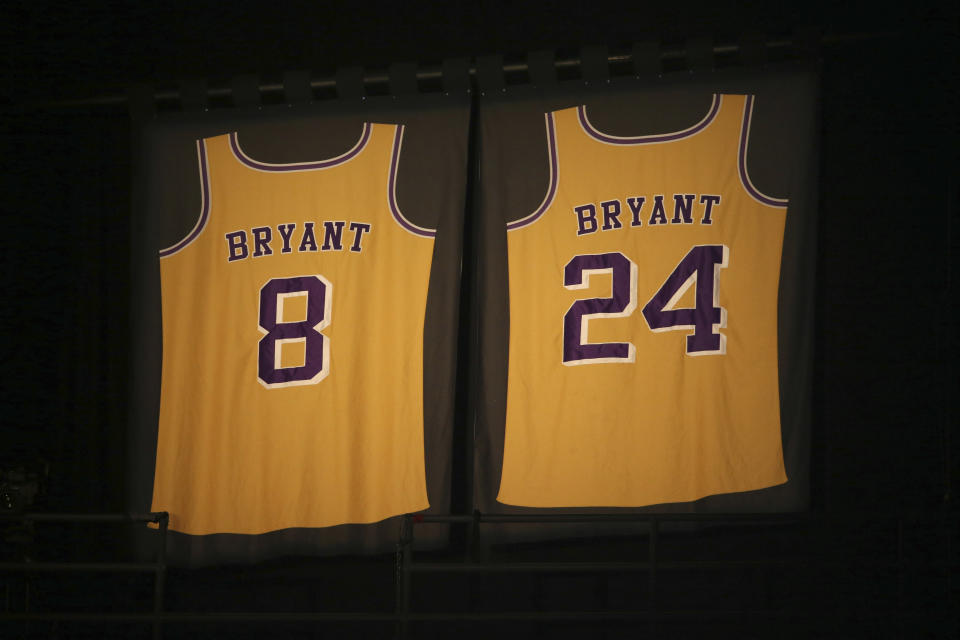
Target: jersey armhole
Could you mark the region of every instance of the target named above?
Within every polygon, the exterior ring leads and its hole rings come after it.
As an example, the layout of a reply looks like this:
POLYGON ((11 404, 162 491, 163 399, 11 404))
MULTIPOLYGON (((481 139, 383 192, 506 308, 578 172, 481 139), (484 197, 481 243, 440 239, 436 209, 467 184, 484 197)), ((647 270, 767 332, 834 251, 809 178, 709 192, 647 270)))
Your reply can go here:
POLYGON ((754 95, 747 95, 744 104, 744 110, 738 146, 738 171, 741 183, 746 192, 755 200, 760 203, 771 207, 786 208, 788 204, 788 199, 771 197, 762 193, 754 186, 749 177, 747 169, 747 155, 754 99, 754 95))
POLYGON ((397 175, 404 129, 404 125, 397 125, 391 153, 387 193, 390 211, 395 222, 406 231, 419 237, 432 238, 436 237, 436 230, 416 225, 405 217, 399 207, 396 196, 397 175))
POLYGON ((159 257, 163 258, 171 256, 185 248, 200 236, 209 219, 210 209, 210 192, 209 169, 205 140, 197 140, 198 165, 201 188, 201 213, 192 230, 181 240, 173 245, 159 251, 159 257))
POLYGON ((507 223, 507 232, 512 231, 530 225, 540 218, 552 204, 557 193, 558 175, 558 163, 555 120, 553 113, 545 113, 545 124, 547 137, 549 176, 549 186, 542 202, 535 211, 521 219, 507 223))

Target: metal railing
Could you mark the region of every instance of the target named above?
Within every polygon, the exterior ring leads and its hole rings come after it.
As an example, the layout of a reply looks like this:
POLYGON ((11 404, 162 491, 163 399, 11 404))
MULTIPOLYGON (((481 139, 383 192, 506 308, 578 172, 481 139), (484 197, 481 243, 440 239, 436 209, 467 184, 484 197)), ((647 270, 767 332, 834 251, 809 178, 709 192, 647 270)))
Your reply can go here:
MULTIPOLYGON (((397 612, 400 639, 408 638, 410 621, 468 620, 531 621, 580 621, 655 620, 659 618, 696 616, 707 612, 659 610, 656 597, 659 571, 676 569, 707 568, 715 569, 754 566, 781 566, 795 564, 798 560, 786 559, 664 561, 659 558, 660 525, 667 522, 726 523, 785 523, 807 521, 808 514, 523 514, 499 515, 475 513, 471 516, 408 515, 404 518, 398 554, 402 554, 401 573, 398 583, 397 612), (451 572, 475 574, 581 572, 597 573, 624 572, 646 573, 649 597, 646 607, 627 610, 581 611, 521 611, 420 613, 411 611, 412 574, 447 573, 451 572), (414 527, 421 523, 458 523, 471 525, 469 538, 476 538, 481 524, 571 524, 646 523, 648 556, 646 561, 558 561, 478 562, 469 558, 456 562, 417 562, 413 554, 414 527)), ((728 612, 710 611, 711 616, 790 616, 789 612, 737 611, 728 612)))
MULTIPOLYGON (((154 639, 161 639, 165 622, 237 622, 241 621, 364 622, 395 623, 397 638, 410 638, 411 623, 455 621, 645 621, 655 624, 659 621, 682 619, 796 619, 811 615, 807 609, 786 609, 674 610, 660 605, 657 588, 663 572, 694 569, 713 570, 798 566, 847 567, 857 564, 856 560, 821 560, 806 556, 727 559, 663 559, 661 545, 662 524, 674 523, 766 525, 770 527, 822 523, 829 531, 834 524, 822 515, 808 514, 541 514, 405 515, 402 520, 400 538, 396 550, 395 611, 339 612, 315 611, 291 612, 190 612, 165 610, 168 517, 165 512, 140 514, 0 514, 0 524, 13 521, 40 523, 152 523, 158 526, 154 562, 90 562, 0 561, 0 573, 97 572, 140 572, 153 574, 153 599, 151 612, 114 612, 0 611, 0 622, 33 621, 135 622, 151 624, 154 639), (415 611, 412 606, 413 575, 446 574, 507 574, 511 573, 534 574, 578 573, 606 574, 621 573, 646 574, 647 600, 640 606, 622 610, 500 611, 415 611), (478 560, 473 543, 482 525, 513 524, 646 524, 644 533, 630 531, 628 535, 646 537, 647 557, 641 560, 529 561, 478 560), (415 529, 422 524, 448 524, 469 526, 465 553, 450 560, 418 559, 414 554, 415 529)), ((904 609, 904 576, 908 563, 904 551, 904 515, 888 515, 896 525, 896 549, 889 561, 869 560, 868 565, 897 571, 897 608, 872 610, 870 616, 893 619, 901 627, 915 613, 904 609)), ((942 568, 947 571, 948 591, 950 564, 944 561, 942 568)))
POLYGON ((153 627, 153 638, 162 638, 162 620, 164 616, 164 597, 167 567, 166 562, 167 538, 169 519, 166 511, 142 514, 101 514, 35 513, 22 514, 0 513, 0 524, 8 522, 41 523, 75 523, 98 524, 121 523, 150 523, 158 525, 157 547, 154 562, 50 562, 26 560, 22 561, 0 561, 0 573, 7 572, 37 573, 44 572, 152 572, 154 576, 152 613, 140 613, 30 612, 0 612, 0 621, 78 621, 83 620, 108 621, 139 621, 150 622, 153 627))
MULTIPOLYGON (((434 621, 605 621, 642 620, 656 625, 657 621, 684 619, 808 619, 817 613, 808 606, 773 609, 668 609, 658 602, 658 582, 663 572, 694 569, 715 570, 746 568, 805 568, 819 571, 871 568, 891 571, 896 573, 896 608, 876 607, 858 613, 867 618, 895 622, 899 637, 904 637, 906 622, 927 616, 931 610, 913 611, 905 606, 905 576, 908 568, 933 568, 946 573, 944 600, 933 604, 934 612, 947 611, 950 597, 950 572, 957 569, 951 553, 937 561, 916 562, 906 559, 904 537, 905 522, 918 514, 866 514, 872 521, 885 520, 895 527, 895 548, 887 559, 849 555, 831 559, 815 557, 812 549, 798 555, 760 558, 667 560, 661 557, 661 525, 667 523, 793 525, 824 526, 828 541, 837 534, 844 519, 864 514, 829 515, 809 513, 773 514, 547 514, 499 515, 475 513, 471 516, 405 515, 398 552, 397 609, 399 638, 408 638, 411 622, 434 621), (412 579, 413 574, 450 573, 490 574, 529 573, 646 573, 648 596, 643 606, 622 610, 576 611, 496 611, 418 612, 411 609, 412 579), (441 562, 416 560, 413 549, 415 526, 422 523, 468 524, 471 528, 469 538, 476 538, 481 524, 647 523, 647 559, 638 561, 476 561, 469 552, 462 559, 441 562)), ((938 540, 945 538, 948 550, 952 533, 948 525, 936 535, 938 540)), ((944 514, 937 514, 937 521, 943 520, 944 514)))

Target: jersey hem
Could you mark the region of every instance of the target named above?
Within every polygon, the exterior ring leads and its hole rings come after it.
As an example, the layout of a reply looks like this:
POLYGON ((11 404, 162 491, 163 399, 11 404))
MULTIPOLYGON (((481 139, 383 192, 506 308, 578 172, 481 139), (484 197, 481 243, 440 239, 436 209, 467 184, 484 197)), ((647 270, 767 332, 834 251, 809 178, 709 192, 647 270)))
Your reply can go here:
MULTIPOLYGON (((220 535, 262 535, 292 529, 322 529, 350 525, 366 525, 379 523, 411 513, 416 513, 430 508, 429 503, 425 500, 422 506, 409 509, 388 516, 372 516, 368 518, 353 519, 343 522, 324 524, 297 524, 265 529, 258 529, 251 531, 232 531, 222 530, 214 531, 194 532, 178 528, 172 517, 168 529, 171 531, 186 535, 197 536, 220 535)), ((151 509, 155 511, 164 509, 151 509)))
POLYGON ((508 506, 531 508, 613 508, 621 509, 632 508, 642 508, 660 505, 677 504, 684 504, 710 497, 765 489, 783 485, 787 483, 789 479, 784 472, 781 480, 772 481, 768 484, 764 483, 758 486, 728 490, 711 491, 704 493, 697 492, 694 497, 671 500, 625 504, 588 504, 582 503, 560 504, 536 504, 503 501, 498 494, 496 502, 508 506))

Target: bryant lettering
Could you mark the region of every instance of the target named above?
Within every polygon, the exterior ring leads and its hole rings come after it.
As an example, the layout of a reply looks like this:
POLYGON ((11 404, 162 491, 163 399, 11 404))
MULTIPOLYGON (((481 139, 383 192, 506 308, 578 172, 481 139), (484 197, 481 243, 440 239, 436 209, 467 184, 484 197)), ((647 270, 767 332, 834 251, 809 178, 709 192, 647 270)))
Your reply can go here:
POLYGON ((713 216, 719 208, 721 201, 721 195, 683 193, 666 196, 660 194, 649 196, 631 196, 622 201, 618 199, 603 200, 598 203, 587 203, 572 207, 576 219, 578 236, 623 228, 624 224, 620 219, 622 213, 628 218, 630 227, 670 225, 690 225, 694 224, 709 225, 713 223, 713 216))
POLYGON ((225 233, 228 263, 251 258, 257 258, 272 255, 276 252, 282 254, 312 252, 347 251, 358 253, 362 252, 365 235, 373 230, 371 223, 351 221, 325 221, 319 224, 309 221, 303 223, 298 231, 298 223, 284 223, 273 227, 252 227, 249 231, 242 229, 225 233))

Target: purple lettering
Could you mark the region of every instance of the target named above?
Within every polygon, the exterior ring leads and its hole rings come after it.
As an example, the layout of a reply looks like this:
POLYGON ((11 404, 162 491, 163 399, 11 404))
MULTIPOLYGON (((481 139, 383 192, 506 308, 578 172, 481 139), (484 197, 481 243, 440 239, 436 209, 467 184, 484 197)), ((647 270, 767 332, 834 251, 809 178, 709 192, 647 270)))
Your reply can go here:
POLYGON ((563 364, 568 366, 585 364, 631 362, 635 361, 635 347, 630 343, 592 343, 588 335, 590 316, 598 316, 602 318, 628 317, 636 307, 637 266, 620 252, 611 253, 574 256, 566 265, 564 271, 564 287, 572 290, 588 288, 590 274, 605 272, 611 274, 611 295, 607 298, 580 299, 573 302, 564 316, 563 329, 563 364))
POLYGON ((681 222, 681 216, 684 224, 692 224, 692 205, 696 194, 674 194, 675 208, 673 219, 671 221, 672 224, 677 224, 681 222))
POLYGON ((248 250, 246 242, 246 233, 242 230, 226 233, 225 237, 228 243, 228 262, 244 259, 248 257, 248 250))
POLYGON ((643 308, 642 313, 650 329, 655 332, 693 329, 694 333, 686 335, 686 353, 691 356, 711 354, 722 354, 726 352, 726 337, 718 331, 726 325, 724 310, 719 305, 717 278, 719 270, 727 267, 729 251, 725 245, 699 245, 691 248, 657 292, 643 308), (677 303, 691 286, 695 286, 695 306, 691 308, 674 308, 677 303))
POLYGON ((615 228, 621 228, 622 224, 619 220, 621 209, 619 200, 602 201, 600 204, 602 208, 604 221, 602 228, 604 230, 609 230, 615 228))
POLYGON ((371 228, 371 225, 367 223, 351 222, 349 229, 354 232, 354 241, 350 248, 350 251, 355 252, 362 252, 361 241, 364 232, 369 232, 371 228))
POLYGON ((577 235, 584 235, 597 231, 596 210, 594 204, 584 204, 586 205, 575 206, 574 210, 578 218, 578 230, 577 235), (586 224, 589 223, 589 228, 586 224))
POLYGON ((665 224, 667 223, 665 212, 663 206, 663 195, 654 195, 654 205, 649 222, 650 225, 665 224))
POLYGON ((277 226, 277 229, 281 236, 283 242, 283 246, 280 253, 291 253, 292 249, 290 245, 290 241, 294 230, 296 228, 296 224, 292 223, 282 224, 277 226))
POLYGON ((711 214, 714 205, 719 205, 721 201, 721 195, 702 195, 700 199, 700 203, 705 204, 704 215, 701 221, 701 224, 712 224, 711 214))
POLYGON ((628 197, 626 201, 632 213, 632 219, 631 226, 636 227, 642 226, 640 215, 641 210, 645 201, 645 197, 628 197))
POLYGON ((259 326, 265 333, 258 344, 258 378, 265 387, 270 388, 315 384, 327 376, 330 370, 330 352, 328 340, 321 332, 330 322, 332 286, 322 275, 270 279, 260 290, 259 326), (280 321, 284 301, 290 296, 306 296, 306 318, 302 321, 286 322, 280 321), (280 351, 285 343, 303 342, 304 362, 303 366, 281 367, 280 351))
POLYGON ((257 227, 251 229, 254 241, 254 248, 253 257, 260 257, 266 255, 272 255, 272 250, 269 245, 272 238, 272 232, 270 227, 257 227))
POLYGON ((304 231, 298 251, 303 252, 307 251, 316 252, 317 248, 316 240, 314 234, 314 222, 304 222, 304 231))
POLYGON ((343 221, 324 221, 324 241, 321 250, 324 251, 336 250, 338 251, 342 250, 342 245, 341 241, 343 228, 346 223, 343 221))

